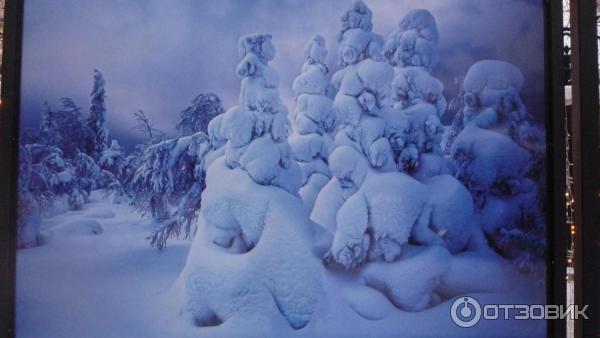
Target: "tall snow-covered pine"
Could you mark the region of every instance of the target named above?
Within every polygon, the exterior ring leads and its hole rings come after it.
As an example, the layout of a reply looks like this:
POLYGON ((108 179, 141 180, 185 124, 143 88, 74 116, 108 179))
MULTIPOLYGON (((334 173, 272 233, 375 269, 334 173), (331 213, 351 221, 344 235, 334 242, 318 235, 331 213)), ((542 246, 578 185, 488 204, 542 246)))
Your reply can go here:
POLYGON ((108 131, 106 124, 105 81, 100 71, 96 69, 94 72, 94 79, 93 88, 91 94, 91 105, 87 121, 87 125, 91 132, 91 134, 87 149, 88 154, 97 159, 108 146, 108 131))
POLYGON ((333 101, 329 96, 333 90, 328 78, 329 70, 325 62, 327 54, 324 38, 317 35, 308 42, 305 48, 305 61, 301 73, 293 83, 293 89, 297 97, 297 106, 292 115, 294 133, 290 136, 289 141, 294 159, 299 162, 302 172, 302 186, 300 190, 300 194, 305 204, 307 211, 311 211, 317 196, 322 187, 328 182, 331 177, 327 159, 334 145, 332 135, 336 125, 336 119, 333 107, 333 101))

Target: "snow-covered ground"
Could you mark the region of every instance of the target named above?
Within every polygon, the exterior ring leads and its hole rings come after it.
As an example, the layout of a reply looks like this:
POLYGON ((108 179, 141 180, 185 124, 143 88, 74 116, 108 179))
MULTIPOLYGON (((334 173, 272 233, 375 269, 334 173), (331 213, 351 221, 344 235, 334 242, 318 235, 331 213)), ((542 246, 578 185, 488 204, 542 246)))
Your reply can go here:
POLYGON ((189 246, 187 241, 171 240, 167 249, 160 253, 145 239, 153 225, 125 204, 113 204, 98 191, 92 193, 92 203, 86 204, 82 211, 71 211, 42 220, 42 232, 53 233, 47 243, 39 247, 17 251, 17 293, 16 324, 18 337, 171 337, 172 324, 165 316, 171 316, 165 306, 165 299, 172 284, 183 267, 189 246), (94 224, 100 224, 102 228, 101 234, 89 227, 94 224))
MULTIPOLYGON (((173 240, 161 254, 144 239, 152 228, 152 223, 143 218, 126 204, 114 204, 97 191, 92 194, 92 200, 82 211, 72 211, 43 220, 42 231, 52 235, 43 246, 17 251, 17 332, 19 337, 213 337, 217 336, 272 337, 290 336, 297 337, 389 337, 545 337, 545 323, 541 321, 482 321, 471 329, 460 328, 452 323, 450 315, 451 299, 423 312, 407 312, 398 310, 380 293, 356 282, 360 271, 344 273, 325 272, 323 280, 327 296, 327 306, 320 308, 308 325, 301 330, 292 331, 284 321, 273 318, 270 323, 257 323, 249 326, 245 323, 228 322, 216 327, 196 327, 188 325, 181 317, 171 289, 184 266, 190 242, 173 240)), ((470 294, 482 302, 511 303, 517 304, 538 299, 543 292, 542 286, 538 295, 530 294, 531 280, 523 280, 493 255, 466 253, 452 258, 451 267, 443 282, 448 293, 462 293, 461 287, 479 292, 470 294), (471 285, 464 282, 471 279, 471 285)), ((412 257, 418 250, 407 250, 407 256, 398 262, 399 278, 406 278, 407 286, 415 284, 429 272, 425 255, 412 257)))

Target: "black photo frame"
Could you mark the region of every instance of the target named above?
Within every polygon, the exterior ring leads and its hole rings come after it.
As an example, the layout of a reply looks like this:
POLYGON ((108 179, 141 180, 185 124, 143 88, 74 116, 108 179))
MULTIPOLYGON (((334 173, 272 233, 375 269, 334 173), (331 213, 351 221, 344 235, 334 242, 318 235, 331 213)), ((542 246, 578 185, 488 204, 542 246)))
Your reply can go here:
MULTIPOLYGON (((3 58, 2 63, 2 94, 0 118, 0 152, 2 156, 0 165, 0 335, 8 337, 14 336, 15 299, 16 207, 16 186, 18 155, 19 113, 22 33, 24 0, 7 0, 5 10, 3 58)), ((547 298, 549 304, 565 304, 565 283, 567 235, 564 206, 565 176, 564 170, 565 156, 564 93, 562 5, 560 1, 544 0, 545 22, 545 72, 547 147, 548 197, 547 221, 548 229, 547 238, 549 251, 547 257, 547 298)), ((565 321, 548 321, 548 337, 563 337, 565 333, 565 321)))

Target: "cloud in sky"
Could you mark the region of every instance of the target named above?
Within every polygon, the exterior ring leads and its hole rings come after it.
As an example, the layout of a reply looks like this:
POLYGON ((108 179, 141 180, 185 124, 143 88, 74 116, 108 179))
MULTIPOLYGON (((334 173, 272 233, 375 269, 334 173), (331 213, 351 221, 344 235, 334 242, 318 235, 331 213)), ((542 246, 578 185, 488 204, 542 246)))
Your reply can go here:
MULTIPOLYGON (((334 37, 339 28, 339 17, 351 6, 352 0, 254 0, 195 1, 191 0, 152 0, 138 1, 116 0, 25 0, 22 88, 22 119, 25 126, 36 126, 43 101, 56 105, 61 97, 72 97, 84 110, 88 109, 93 69, 99 68, 106 78, 109 127, 114 137, 134 139, 132 112, 142 108, 160 129, 172 132, 178 118, 178 113, 200 92, 215 92, 223 99, 226 109, 237 102, 240 82, 234 71, 237 60, 237 41, 240 35, 252 32, 272 33, 278 55, 271 65, 280 72, 280 88, 285 101, 293 109, 292 81, 299 73, 303 60, 303 46, 315 33, 326 37, 331 69, 337 69, 337 43, 334 37)), ((544 72, 543 14, 541 0, 365 0, 373 12, 374 31, 386 37, 409 9, 422 8, 430 10, 437 20, 440 32, 440 63, 433 73, 446 84, 446 95, 449 100, 456 94, 455 77, 465 73, 476 60, 496 58, 514 63, 524 72, 526 79, 523 96, 531 111, 537 116, 543 116, 544 72)))

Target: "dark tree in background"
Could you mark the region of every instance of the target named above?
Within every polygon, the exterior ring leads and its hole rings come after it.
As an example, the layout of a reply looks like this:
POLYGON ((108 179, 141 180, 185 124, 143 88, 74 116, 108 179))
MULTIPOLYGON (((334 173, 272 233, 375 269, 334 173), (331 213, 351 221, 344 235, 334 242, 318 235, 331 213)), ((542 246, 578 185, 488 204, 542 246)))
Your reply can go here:
POLYGON ((148 136, 148 144, 152 144, 163 141, 165 136, 164 132, 158 129, 156 129, 144 112, 144 111, 140 109, 136 112, 133 113, 134 118, 136 123, 135 129, 142 134, 148 136))
POLYGON ((41 115, 40 132, 40 140, 43 144, 53 146, 58 146, 62 143, 62 139, 58 130, 58 125, 56 119, 56 115, 46 101, 43 106, 43 110, 41 115))
POLYGON ((192 104, 180 113, 181 120, 176 126, 181 136, 185 136, 193 134, 200 131, 206 132, 208 124, 214 117, 224 112, 221 100, 216 94, 212 93, 200 94, 192 100, 192 104))
POLYGON ((88 144, 87 153, 97 159, 108 146, 108 130, 106 126, 105 84, 105 80, 99 70, 94 70, 94 82, 91 94, 91 107, 87 121, 87 125, 92 134, 88 144))
POLYGON ((71 98, 61 98, 62 109, 55 111, 56 121, 61 138, 61 142, 60 146, 66 158, 74 158, 79 151, 79 150, 85 150, 86 142, 91 136, 91 132, 86 125, 85 120, 80 107, 79 108, 71 98))

